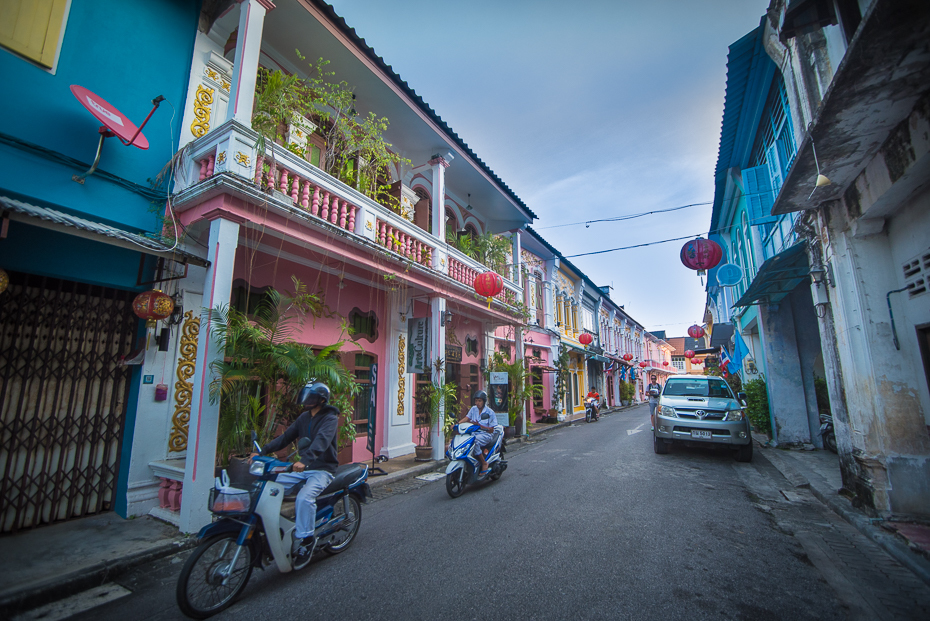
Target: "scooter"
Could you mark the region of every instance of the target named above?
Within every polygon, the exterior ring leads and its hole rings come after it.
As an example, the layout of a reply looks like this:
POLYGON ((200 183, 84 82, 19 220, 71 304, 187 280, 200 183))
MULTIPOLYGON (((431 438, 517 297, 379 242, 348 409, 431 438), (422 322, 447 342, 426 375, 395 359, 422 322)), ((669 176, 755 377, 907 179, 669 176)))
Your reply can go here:
POLYGON ((585 408, 586 406, 585 418, 586 422, 590 422, 599 420, 599 416, 597 404, 597 400, 592 397, 585 399, 585 408))
MULTIPOLYGON (((183 565, 176 588, 177 603, 184 615, 202 620, 227 608, 244 589, 255 567, 263 568, 274 563, 282 574, 303 568, 313 560, 311 556, 299 561, 291 554, 296 512, 294 500, 303 482, 288 488, 274 480, 279 473, 292 471, 292 463, 269 456, 255 456, 248 472, 257 478, 248 490, 231 487, 225 471, 209 495, 208 508, 218 519, 198 532, 201 542, 183 565)), ((315 526, 316 548, 330 555, 340 554, 354 541, 361 522, 361 504, 373 495, 367 482, 368 466, 364 464, 347 464, 337 468, 333 481, 318 497, 315 526)), ((298 444, 298 451, 310 446, 310 438, 302 438, 298 444)), ((253 433, 253 444, 260 451, 253 433)))
POLYGON ((835 435, 832 415, 821 412, 820 417, 821 426, 818 435, 822 437, 823 443, 825 447, 834 453, 838 453, 835 435))
POLYGON ((498 480, 507 467, 507 462, 502 459, 502 454, 506 449, 503 436, 504 430, 502 425, 495 425, 492 440, 487 446, 488 453, 485 459, 489 472, 483 476, 479 476, 479 463, 476 456, 482 449, 476 445, 476 436, 481 430, 480 426, 472 423, 460 423, 454 428, 458 432, 453 438, 445 456, 451 461, 446 470, 446 490, 450 497, 457 498, 463 493, 466 485, 486 480, 498 480))

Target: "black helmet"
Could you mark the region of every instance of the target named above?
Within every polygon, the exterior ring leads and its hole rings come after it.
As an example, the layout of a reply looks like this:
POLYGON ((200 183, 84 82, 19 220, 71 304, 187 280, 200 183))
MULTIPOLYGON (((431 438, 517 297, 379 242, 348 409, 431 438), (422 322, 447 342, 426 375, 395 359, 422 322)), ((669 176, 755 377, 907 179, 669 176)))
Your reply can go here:
POLYGON ((473 396, 472 401, 474 405, 475 400, 482 399, 487 406, 488 401, 488 396, 486 392, 478 390, 473 396))
POLYGON ((321 382, 312 382, 305 385, 298 394, 297 400, 297 404, 301 406, 311 407, 315 407, 319 405, 328 403, 331 395, 330 390, 327 385, 321 382))

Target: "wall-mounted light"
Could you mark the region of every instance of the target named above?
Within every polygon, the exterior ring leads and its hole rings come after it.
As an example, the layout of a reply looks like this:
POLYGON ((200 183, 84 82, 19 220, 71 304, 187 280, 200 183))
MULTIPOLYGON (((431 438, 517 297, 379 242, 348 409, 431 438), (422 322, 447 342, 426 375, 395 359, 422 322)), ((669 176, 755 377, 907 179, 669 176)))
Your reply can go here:
POLYGON ((815 285, 819 285, 823 284, 826 278, 826 273, 825 269, 821 266, 817 266, 810 270, 810 274, 812 281, 815 285))
POLYGON ((440 325, 443 327, 452 322, 453 313, 447 310, 440 314, 440 325))

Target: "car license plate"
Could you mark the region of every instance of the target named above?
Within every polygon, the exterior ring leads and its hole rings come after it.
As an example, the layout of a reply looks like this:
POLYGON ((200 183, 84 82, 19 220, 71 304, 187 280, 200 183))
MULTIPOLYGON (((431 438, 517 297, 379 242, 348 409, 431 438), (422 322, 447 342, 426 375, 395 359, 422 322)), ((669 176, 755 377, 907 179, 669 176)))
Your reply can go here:
POLYGON ((692 438, 707 439, 712 439, 712 432, 709 430, 692 430, 691 432, 692 438))

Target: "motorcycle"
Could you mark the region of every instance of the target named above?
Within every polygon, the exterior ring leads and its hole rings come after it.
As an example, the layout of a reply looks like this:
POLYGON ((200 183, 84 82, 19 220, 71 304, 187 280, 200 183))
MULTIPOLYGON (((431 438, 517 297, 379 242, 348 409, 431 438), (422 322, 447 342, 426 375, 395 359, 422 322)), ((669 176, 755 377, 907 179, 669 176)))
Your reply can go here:
POLYGON ((450 497, 457 498, 463 493, 466 485, 485 480, 498 480, 507 467, 507 462, 503 460, 502 453, 506 451, 503 425, 494 426, 492 441, 487 445, 488 453, 485 459, 488 467, 488 473, 482 477, 479 473, 477 454, 482 449, 476 445, 476 436, 481 430, 480 426, 472 423, 459 423, 455 428, 457 434, 453 438, 445 456, 451 461, 446 470, 446 490, 450 497))
POLYGON ((818 435, 822 437, 823 443, 825 447, 834 453, 838 453, 835 435, 832 415, 823 413, 821 413, 820 418, 821 426, 818 435))
MULTIPOLYGON (((263 568, 274 563, 282 574, 301 569, 310 563, 311 556, 299 561, 292 557, 292 539, 294 535, 296 511, 294 502, 303 482, 287 488, 274 480, 279 473, 292 471, 292 463, 269 456, 255 456, 248 471, 256 478, 248 491, 231 487, 225 470, 210 493, 208 507, 217 519, 197 533, 201 542, 184 564, 176 588, 176 598, 182 612, 191 618, 204 619, 226 609, 244 589, 255 567, 263 568)), ((318 495, 315 525, 316 549, 331 555, 342 553, 354 541, 361 522, 361 504, 373 495, 367 482, 368 466, 364 464, 347 464, 337 468, 332 483, 318 495)), ((310 438, 302 438, 298 444, 298 451, 310 446, 310 438)), ((260 451, 253 433, 253 444, 260 451)))
POLYGON ((586 422, 590 422, 599 420, 598 406, 598 402, 594 397, 584 399, 586 408, 585 417, 586 422))

